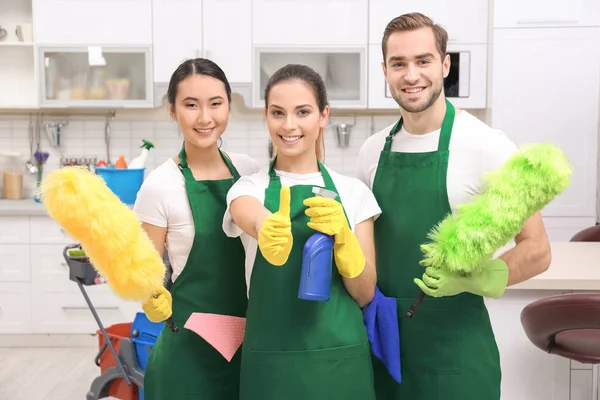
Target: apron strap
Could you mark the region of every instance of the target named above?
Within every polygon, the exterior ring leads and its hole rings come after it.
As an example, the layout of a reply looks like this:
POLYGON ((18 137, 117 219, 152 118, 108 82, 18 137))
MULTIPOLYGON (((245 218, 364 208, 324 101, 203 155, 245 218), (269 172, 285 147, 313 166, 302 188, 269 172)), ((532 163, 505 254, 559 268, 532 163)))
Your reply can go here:
MULTIPOLYGON (((264 205, 269 211, 274 212, 279 209, 280 191, 282 186, 280 178, 276 173, 274 169, 274 164, 277 157, 275 157, 270 164, 269 169, 269 184, 265 192, 265 200, 264 205)), ((325 187, 325 189, 331 190, 338 194, 337 200, 341 203, 341 199, 336 187, 331 176, 321 161, 317 160, 319 169, 322 175, 325 187)), ((350 223, 344 208, 344 214, 349 225, 350 223)))
MULTIPOLYGON (((181 149, 178 155, 179 159, 180 159, 178 165, 184 176, 187 181, 196 181, 188 165, 186 156, 185 147, 185 143, 181 149)), ((224 152, 219 149, 219 152, 223 160, 231 173, 233 177, 235 183, 240 177, 239 173, 229 158, 224 152)))
MULTIPOLYGON (((455 109, 448 99, 445 99, 446 105, 446 110, 442 125, 438 143, 438 150, 448 150, 452 131, 455 114, 455 109)), ((391 151, 393 138, 401 129, 403 123, 402 116, 391 130, 386 139, 383 151, 391 151)))
POLYGON ((446 112, 443 121, 439 138, 438 147, 438 151, 440 150, 445 151, 449 149, 450 140, 455 116, 455 109, 448 99, 446 99, 446 112))

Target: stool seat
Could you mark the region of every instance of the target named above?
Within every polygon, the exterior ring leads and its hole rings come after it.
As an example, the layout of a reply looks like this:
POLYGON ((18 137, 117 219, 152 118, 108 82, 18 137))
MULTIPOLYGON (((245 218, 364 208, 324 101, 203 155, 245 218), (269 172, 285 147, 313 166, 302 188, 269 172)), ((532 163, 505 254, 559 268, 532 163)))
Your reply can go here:
POLYGON ((534 302, 526 306, 521 313, 521 323, 528 338, 535 346, 546 352, 557 355, 584 363, 595 364, 600 363, 600 293, 574 293, 547 297, 534 302))

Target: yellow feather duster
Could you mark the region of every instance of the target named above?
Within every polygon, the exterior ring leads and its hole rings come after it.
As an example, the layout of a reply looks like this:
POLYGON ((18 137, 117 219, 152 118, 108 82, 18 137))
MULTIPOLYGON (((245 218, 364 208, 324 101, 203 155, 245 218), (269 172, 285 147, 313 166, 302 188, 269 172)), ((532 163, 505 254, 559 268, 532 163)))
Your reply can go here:
POLYGON ((73 238, 79 242, 96 270, 105 278, 112 291, 123 299, 143 302, 149 299, 164 283, 166 269, 161 258, 143 229, 136 213, 123 203, 119 199, 106 185, 102 178, 81 167, 65 167, 48 174, 40 187, 43 198, 43 202, 50 216, 73 238))

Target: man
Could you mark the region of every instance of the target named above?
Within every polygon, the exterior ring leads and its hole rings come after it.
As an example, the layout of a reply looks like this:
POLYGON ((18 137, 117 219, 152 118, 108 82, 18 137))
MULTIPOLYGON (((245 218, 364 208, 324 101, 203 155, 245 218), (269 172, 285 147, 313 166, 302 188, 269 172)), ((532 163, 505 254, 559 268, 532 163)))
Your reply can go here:
POLYGON ((421 13, 411 13, 395 18, 386 27, 382 42, 383 60, 382 67, 392 95, 400 107, 401 118, 397 123, 368 138, 359 153, 359 176, 372 189, 383 212, 375 222, 375 236, 378 285, 384 295, 396 298, 400 332, 402 384, 395 382, 378 359, 373 356, 378 400, 439 400, 499 400, 501 375, 498 350, 483 297, 501 297, 507 286, 521 282, 546 270, 550 263, 550 248, 540 213, 536 213, 523 226, 512 249, 483 266, 483 272, 466 277, 420 266, 423 255, 419 245, 428 241, 427 233, 449 213, 456 211, 456 206, 468 202, 482 190, 484 174, 501 166, 517 148, 502 132, 491 128, 464 110, 455 109, 445 98, 443 80, 449 74, 450 58, 446 53, 448 33, 421 13), (403 317, 421 289, 427 294, 423 303, 410 320, 403 317))

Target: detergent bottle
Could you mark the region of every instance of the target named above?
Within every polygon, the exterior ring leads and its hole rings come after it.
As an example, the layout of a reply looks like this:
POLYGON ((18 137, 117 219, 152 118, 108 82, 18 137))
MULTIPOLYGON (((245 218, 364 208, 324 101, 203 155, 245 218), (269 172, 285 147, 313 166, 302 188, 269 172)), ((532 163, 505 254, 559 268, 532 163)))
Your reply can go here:
MULTIPOLYGON (((318 301, 328 301, 330 296, 330 290, 332 273, 334 238, 335 237, 318 232, 310 237, 305 244, 303 250, 301 274, 298 295, 298 299, 318 301)), ((335 199, 338 195, 334 192, 326 189, 316 187, 312 189, 315 195, 335 199)))
POLYGON ((140 155, 140 156, 134 158, 129 164, 128 168, 131 169, 138 169, 143 168, 145 167, 145 163, 148 156, 149 150, 154 147, 153 143, 144 139, 141 147, 143 149, 140 155))

